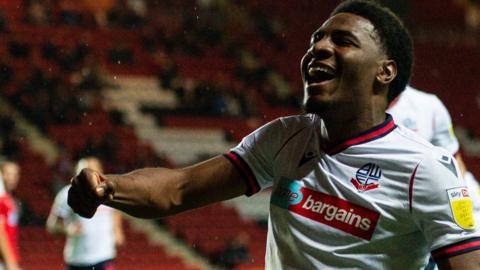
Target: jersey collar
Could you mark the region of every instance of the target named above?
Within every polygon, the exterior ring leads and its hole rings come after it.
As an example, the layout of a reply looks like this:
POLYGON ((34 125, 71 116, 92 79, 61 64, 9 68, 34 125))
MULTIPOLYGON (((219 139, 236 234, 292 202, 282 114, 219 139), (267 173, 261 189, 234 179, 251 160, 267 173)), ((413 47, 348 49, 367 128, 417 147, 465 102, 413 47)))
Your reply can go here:
POLYGON ((360 144, 368 142, 382 137, 386 135, 395 129, 396 125, 391 115, 387 113, 386 115, 386 119, 383 123, 373 127, 367 130, 357 134, 343 141, 338 144, 328 148, 325 152, 330 155, 336 154, 342 151, 351 146, 360 144))

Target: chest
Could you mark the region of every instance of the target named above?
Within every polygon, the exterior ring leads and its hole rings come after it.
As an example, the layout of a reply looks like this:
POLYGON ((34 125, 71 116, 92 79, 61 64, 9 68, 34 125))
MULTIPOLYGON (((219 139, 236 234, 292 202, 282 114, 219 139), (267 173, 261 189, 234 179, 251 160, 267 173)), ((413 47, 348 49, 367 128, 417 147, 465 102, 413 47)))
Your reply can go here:
MULTIPOLYGON (((282 213, 285 223, 302 224, 304 220, 313 227, 328 225, 328 229, 340 230, 350 235, 370 240, 375 232, 389 227, 400 222, 400 226, 396 225, 394 230, 411 231, 415 226, 409 221, 408 202, 409 181, 411 174, 410 166, 405 166, 405 162, 385 158, 382 153, 366 155, 356 154, 339 154, 332 157, 320 152, 310 151, 308 145, 303 154, 289 155, 290 161, 296 158, 297 162, 289 162, 290 166, 276 166, 272 197, 271 201, 272 207, 281 208, 275 213, 282 213)), ((279 164, 288 160, 278 160, 279 164)))

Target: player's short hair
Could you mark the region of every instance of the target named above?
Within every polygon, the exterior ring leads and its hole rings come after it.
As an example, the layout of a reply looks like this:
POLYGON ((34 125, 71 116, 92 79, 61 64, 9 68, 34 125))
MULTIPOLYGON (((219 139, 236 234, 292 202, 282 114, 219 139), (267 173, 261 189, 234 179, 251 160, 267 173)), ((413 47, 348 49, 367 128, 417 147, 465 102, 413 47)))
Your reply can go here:
POLYGON ((78 160, 78 161, 75 167, 75 174, 79 174, 84 168, 91 168, 89 167, 93 164, 90 162, 96 162, 96 165, 99 166, 98 170, 102 170, 102 166, 101 162, 97 157, 91 156, 87 156, 78 160))
POLYGON ((405 88, 409 81, 411 76, 413 64, 413 45, 411 37, 408 30, 399 17, 395 15, 392 11, 371 0, 347 0, 336 7, 330 15, 333 16, 339 13, 351 13, 362 17, 370 21, 374 27, 380 39, 381 44, 387 55, 390 59, 394 60, 397 66, 397 75, 391 83, 389 87, 388 98, 389 103, 395 99, 405 88))
POLYGON ((0 162, 0 172, 4 170, 6 166, 11 165, 16 166, 14 167, 20 168, 20 167, 17 161, 11 160, 5 160, 1 159, 0 162))

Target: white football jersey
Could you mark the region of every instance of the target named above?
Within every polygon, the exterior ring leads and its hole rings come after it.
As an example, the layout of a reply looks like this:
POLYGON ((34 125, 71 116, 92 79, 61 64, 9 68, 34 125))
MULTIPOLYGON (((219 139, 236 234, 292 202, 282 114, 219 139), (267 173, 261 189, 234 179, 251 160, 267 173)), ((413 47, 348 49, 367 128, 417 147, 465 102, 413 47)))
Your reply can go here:
POLYGON ((100 205, 95 214, 91 219, 84 218, 75 213, 67 203, 69 185, 60 190, 56 196, 51 210, 53 214, 62 218, 66 224, 78 221, 81 225, 81 233, 77 236, 68 236, 64 248, 64 260, 69 264, 81 266, 95 264, 104 261, 113 259, 116 255, 115 242, 113 227, 113 209, 107 206, 100 205))
POLYGON ((225 155, 238 169, 249 185, 248 196, 264 188, 273 187, 270 205, 269 225, 266 252, 266 269, 421 269, 426 265, 430 252, 435 259, 456 255, 475 249, 480 249, 480 235, 474 228, 471 200, 452 156, 445 150, 434 146, 407 129, 396 125, 389 114, 384 123, 332 147, 323 148, 325 133, 322 120, 318 116, 310 114, 280 118, 265 125, 243 139, 241 143, 225 155))
MULTIPOLYGON (((459 143, 453 131, 452 122, 449 112, 444 105, 436 95, 427 93, 408 86, 386 111, 392 115, 396 123, 402 124, 415 132, 436 146, 442 147, 448 150, 452 155, 456 154, 459 149, 459 143)), ((469 171, 464 176, 474 204, 474 213, 476 220, 476 225, 480 226, 480 186, 478 182, 469 171)))
POLYGON ((454 154, 459 150, 459 143, 454 133, 452 125, 452 121, 447 109, 441 101, 436 95, 420 91, 409 86, 407 86, 400 96, 391 104, 387 112, 392 115, 396 123, 404 126, 412 130, 436 146, 442 147, 454 154))

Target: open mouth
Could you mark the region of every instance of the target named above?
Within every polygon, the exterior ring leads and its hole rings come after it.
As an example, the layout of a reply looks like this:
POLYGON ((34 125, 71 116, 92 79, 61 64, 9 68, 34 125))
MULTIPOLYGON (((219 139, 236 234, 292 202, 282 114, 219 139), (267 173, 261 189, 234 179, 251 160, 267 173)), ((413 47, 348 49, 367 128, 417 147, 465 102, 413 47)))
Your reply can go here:
POLYGON ((329 66, 325 65, 324 65, 313 64, 308 66, 307 72, 308 76, 307 75, 307 80, 309 84, 321 83, 329 81, 335 78, 336 76, 336 70, 329 66))

